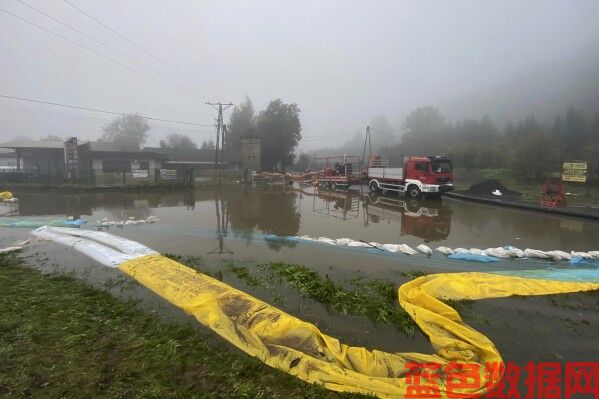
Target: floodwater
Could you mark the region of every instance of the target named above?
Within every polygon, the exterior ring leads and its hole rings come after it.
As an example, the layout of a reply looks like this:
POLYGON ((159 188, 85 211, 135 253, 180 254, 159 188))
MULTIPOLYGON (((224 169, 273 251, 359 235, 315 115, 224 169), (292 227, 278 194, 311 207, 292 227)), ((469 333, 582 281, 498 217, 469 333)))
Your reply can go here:
MULTIPOLYGON (((160 252, 201 257, 205 270, 224 270, 223 280, 273 304, 273 287, 254 287, 226 272, 224 261, 242 262, 254 273, 262 273, 256 264, 273 261, 302 264, 342 284, 357 276, 387 279, 399 284, 406 279, 402 272, 419 269, 427 272, 547 267, 547 262, 505 261, 491 266, 452 261, 438 254, 429 259, 421 255, 384 254, 375 249, 354 249, 285 240, 278 237, 305 235, 360 240, 383 243, 405 243, 413 247, 424 243, 433 248, 438 246, 487 248, 508 245, 545 250, 598 250, 599 222, 459 201, 447 198, 440 200, 407 200, 403 197, 375 195, 366 191, 317 191, 311 187, 271 187, 257 188, 235 185, 174 192, 103 192, 61 193, 52 191, 15 193, 19 200, 16 204, 2 204, 0 220, 54 220, 68 217, 81 218, 89 222, 81 228, 98 230, 97 221, 139 219, 155 216, 161 220, 153 224, 114 226, 101 229, 142 243, 160 252)), ((525 360, 536 358, 543 360, 597 358, 599 352, 595 345, 599 323, 599 295, 568 295, 564 306, 546 298, 523 298, 483 301, 468 305, 461 309, 468 323, 488 334, 508 359, 525 360), (571 337, 571 343, 564 343, 564 337, 571 337)), ((363 317, 345 315, 307 298, 281 283, 276 289, 276 305, 293 314, 317 324, 324 331, 352 344, 393 351, 432 351, 428 342, 422 335, 409 336, 388 325, 378 325, 363 317)), ((29 263, 46 271, 72 273, 125 297, 141 299, 142 305, 174 319, 186 319, 178 311, 135 284, 128 284, 118 271, 102 267, 81 255, 52 243, 41 243, 28 249, 29 263)), ((0 243, 8 245, 28 235, 29 229, 4 228, 0 230, 0 243)))

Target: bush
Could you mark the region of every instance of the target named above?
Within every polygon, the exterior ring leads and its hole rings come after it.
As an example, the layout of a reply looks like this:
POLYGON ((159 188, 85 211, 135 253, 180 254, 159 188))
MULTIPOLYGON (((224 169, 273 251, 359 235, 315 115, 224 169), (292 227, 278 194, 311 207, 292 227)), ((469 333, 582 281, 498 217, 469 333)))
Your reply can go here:
POLYGON ((498 169, 481 169, 479 172, 480 177, 486 180, 496 180, 503 181, 509 178, 510 176, 510 172, 508 169, 500 168, 498 169))

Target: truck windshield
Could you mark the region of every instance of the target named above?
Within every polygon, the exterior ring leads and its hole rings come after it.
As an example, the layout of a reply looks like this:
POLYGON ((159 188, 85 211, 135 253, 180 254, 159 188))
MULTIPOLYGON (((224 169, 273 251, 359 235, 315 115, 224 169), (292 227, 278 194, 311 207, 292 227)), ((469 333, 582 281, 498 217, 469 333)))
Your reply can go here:
POLYGON ((442 173, 451 172, 452 170, 452 166, 451 161, 447 160, 431 160, 431 166, 433 173, 442 173))

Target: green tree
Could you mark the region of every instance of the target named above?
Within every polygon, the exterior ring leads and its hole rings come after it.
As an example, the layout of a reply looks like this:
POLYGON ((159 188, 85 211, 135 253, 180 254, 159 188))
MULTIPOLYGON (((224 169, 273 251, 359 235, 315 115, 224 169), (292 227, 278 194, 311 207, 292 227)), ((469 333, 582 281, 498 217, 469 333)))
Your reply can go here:
POLYGON ((564 149, 564 156, 571 159, 579 158, 581 154, 581 150, 588 144, 588 126, 587 121, 584 115, 570 107, 565 116, 563 122, 563 134, 560 141, 564 149))
POLYGON ((279 98, 270 102, 266 110, 260 112, 257 119, 257 130, 262 138, 262 165, 265 170, 274 170, 280 167, 283 171, 288 166, 293 164, 294 156, 294 150, 301 139, 301 123, 299 118, 300 110, 297 104, 285 104, 279 98))
POLYGON ((103 129, 104 132, 100 140, 106 142, 112 143, 122 150, 139 151, 142 145, 147 141, 150 128, 150 126, 144 118, 136 114, 134 115, 125 115, 117 118, 103 129))
POLYGON ((406 118, 404 123, 405 135, 410 136, 437 134, 442 132, 446 127, 446 120, 444 116, 440 114, 438 108, 429 105, 420 107, 412 111, 406 118))
POLYGON ((510 167, 513 174, 526 180, 532 179, 537 180, 544 178, 546 173, 559 170, 559 164, 558 153, 555 142, 550 134, 540 130, 530 131, 521 136, 517 145, 515 145, 511 157, 510 167))
POLYGON ((190 148, 197 149, 197 144, 187 135, 182 134, 178 133, 172 133, 167 135, 166 139, 160 141, 160 148, 190 148))
POLYGON ((248 96, 245 101, 239 105, 234 107, 227 125, 227 136, 229 141, 227 150, 233 160, 239 160, 241 157, 241 137, 251 132, 255 129, 256 121, 255 113, 253 105, 248 96))

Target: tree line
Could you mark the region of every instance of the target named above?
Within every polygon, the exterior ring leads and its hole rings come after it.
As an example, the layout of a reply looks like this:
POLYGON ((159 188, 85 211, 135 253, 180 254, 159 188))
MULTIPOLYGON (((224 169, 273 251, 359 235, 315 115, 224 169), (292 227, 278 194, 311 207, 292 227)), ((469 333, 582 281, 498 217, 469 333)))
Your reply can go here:
POLYGON ((400 142, 385 149, 387 153, 393 157, 414 154, 436 155, 444 154, 451 158, 455 167, 470 170, 492 169, 501 170, 523 180, 541 180, 549 173, 560 172, 562 163, 569 160, 582 160, 591 161, 599 159, 599 112, 590 117, 572 108, 556 116, 551 123, 543 122, 533 116, 527 117, 514 123, 508 123, 501 129, 496 126, 487 115, 477 119, 463 119, 452 123, 433 106, 423 106, 412 111, 405 119, 403 126, 404 132, 400 142))
MULTIPOLYGON (((295 103, 287 104, 279 99, 272 100, 265 109, 256 114, 251 100, 247 98, 244 102, 234 107, 227 125, 227 139, 223 157, 227 160, 235 162, 241 160, 241 143, 244 136, 258 137, 262 138, 262 169, 271 171, 278 170, 283 171, 294 163, 295 157, 294 151, 301 139, 300 109, 295 103)), ((124 150, 139 151, 147 141, 149 136, 150 126, 144 118, 138 115, 125 115, 114 119, 111 123, 104 127, 100 141, 113 143, 116 147, 124 150)), ((160 141, 160 148, 199 148, 190 136, 179 133, 171 133, 164 139, 160 141)), ((215 142, 211 139, 201 144, 200 149, 209 150, 215 150, 215 142)))

